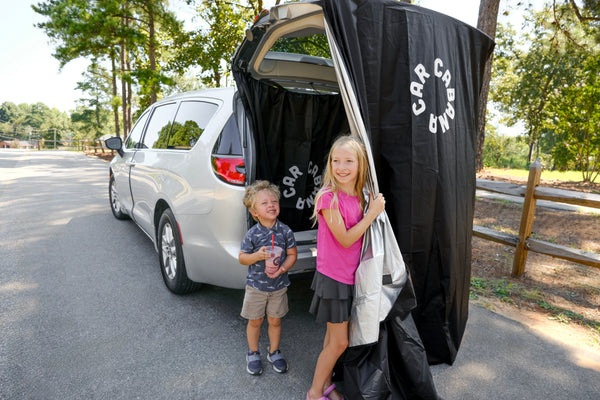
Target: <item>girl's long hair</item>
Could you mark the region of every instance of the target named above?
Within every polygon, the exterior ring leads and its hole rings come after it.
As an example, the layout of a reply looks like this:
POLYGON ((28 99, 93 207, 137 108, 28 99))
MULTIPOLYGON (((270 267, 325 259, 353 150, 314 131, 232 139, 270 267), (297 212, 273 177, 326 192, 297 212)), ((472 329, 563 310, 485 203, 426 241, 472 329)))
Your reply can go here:
POLYGON ((360 208, 364 211, 366 204, 366 200, 363 193, 363 189, 366 183, 368 167, 368 161, 365 146, 359 139, 349 135, 345 135, 337 138, 333 143, 329 153, 323 179, 323 185, 315 197, 314 203, 315 205, 313 213, 311 217, 313 221, 313 227, 318 221, 318 216, 317 205, 320 199, 325 193, 332 192, 333 196, 331 207, 335 208, 337 204, 338 200, 337 194, 340 189, 339 184, 333 174, 331 165, 333 152, 338 148, 344 146, 355 154, 358 162, 357 177, 354 188, 360 201, 360 208))

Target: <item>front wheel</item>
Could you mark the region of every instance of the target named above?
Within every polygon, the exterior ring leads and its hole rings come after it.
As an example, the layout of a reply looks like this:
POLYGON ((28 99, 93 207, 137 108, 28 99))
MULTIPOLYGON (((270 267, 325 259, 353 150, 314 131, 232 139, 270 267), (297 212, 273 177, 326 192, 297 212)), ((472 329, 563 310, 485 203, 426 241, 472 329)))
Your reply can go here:
POLYGON ((196 289, 199 285, 188 278, 186 272, 181 241, 175 218, 171 210, 166 208, 160 219, 158 234, 158 250, 162 276, 167 288, 172 292, 176 294, 186 294, 196 289))
POLYGON ((118 193, 115 188, 115 181, 114 176, 111 176, 109 182, 109 199, 112 212, 115 218, 122 220, 129 219, 128 215, 122 211, 122 207, 120 202, 118 193))

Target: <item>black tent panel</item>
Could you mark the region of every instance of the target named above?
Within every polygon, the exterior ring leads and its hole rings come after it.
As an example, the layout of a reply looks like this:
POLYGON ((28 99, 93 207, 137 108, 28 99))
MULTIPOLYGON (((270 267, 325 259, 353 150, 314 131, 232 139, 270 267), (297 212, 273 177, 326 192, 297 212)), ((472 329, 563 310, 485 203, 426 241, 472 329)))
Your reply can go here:
POLYGON ((412 312, 415 322, 431 363, 452 363, 460 346, 468 315, 472 226, 475 186, 475 157, 478 103, 484 67, 493 47, 493 41, 483 33, 464 23, 434 11, 391 0, 326 0, 322 2, 325 16, 349 73, 371 143, 380 190, 386 195, 388 212, 401 250, 410 271, 417 299, 417 308, 412 312))

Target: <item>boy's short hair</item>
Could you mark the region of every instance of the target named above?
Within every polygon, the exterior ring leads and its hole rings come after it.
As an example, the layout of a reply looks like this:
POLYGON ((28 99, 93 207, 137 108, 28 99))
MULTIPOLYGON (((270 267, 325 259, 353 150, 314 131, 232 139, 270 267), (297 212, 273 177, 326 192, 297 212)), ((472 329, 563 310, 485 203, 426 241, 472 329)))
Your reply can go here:
POLYGON ((243 202, 247 209, 249 210, 253 209, 256 201, 256 196, 258 192, 265 190, 272 192, 279 201, 280 197, 280 193, 279 189, 276 185, 269 182, 265 180, 259 180, 246 187, 245 192, 243 199, 243 202))

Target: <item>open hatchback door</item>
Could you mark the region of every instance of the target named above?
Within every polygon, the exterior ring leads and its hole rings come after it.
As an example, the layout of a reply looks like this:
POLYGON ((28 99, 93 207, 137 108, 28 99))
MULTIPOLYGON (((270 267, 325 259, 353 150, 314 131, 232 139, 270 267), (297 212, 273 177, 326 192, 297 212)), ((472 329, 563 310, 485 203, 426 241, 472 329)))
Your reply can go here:
POLYGON ((369 189, 382 192, 387 200, 386 210, 414 285, 416 305, 412 313, 430 363, 453 363, 461 342, 468 315, 472 226, 475 189, 475 154, 479 96, 485 63, 493 48, 493 40, 475 28, 437 12, 392 0, 325 0, 282 4, 258 16, 232 60, 232 69, 248 124, 244 132, 244 146, 248 147, 247 171, 249 180, 267 179, 279 185, 282 193, 280 219, 309 242, 317 240, 310 217, 330 146, 337 135, 350 133, 361 138, 367 147, 371 164, 369 189))

